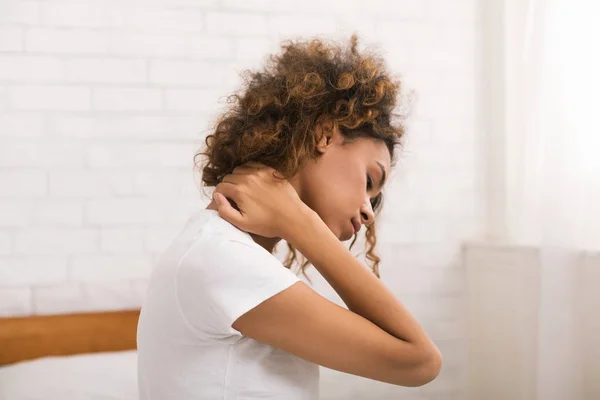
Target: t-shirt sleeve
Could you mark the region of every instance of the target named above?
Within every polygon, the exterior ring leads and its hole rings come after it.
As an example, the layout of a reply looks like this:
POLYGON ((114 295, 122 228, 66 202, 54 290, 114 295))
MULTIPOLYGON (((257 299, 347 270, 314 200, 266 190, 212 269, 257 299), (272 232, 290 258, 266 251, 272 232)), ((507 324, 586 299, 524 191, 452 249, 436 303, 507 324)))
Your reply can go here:
POLYGON ((300 279, 271 254, 261 247, 232 240, 220 240, 213 243, 206 241, 196 245, 182 258, 176 274, 176 295, 183 318, 197 333, 214 337, 224 337, 241 334, 230 326, 242 315, 256 306, 299 281, 300 279))

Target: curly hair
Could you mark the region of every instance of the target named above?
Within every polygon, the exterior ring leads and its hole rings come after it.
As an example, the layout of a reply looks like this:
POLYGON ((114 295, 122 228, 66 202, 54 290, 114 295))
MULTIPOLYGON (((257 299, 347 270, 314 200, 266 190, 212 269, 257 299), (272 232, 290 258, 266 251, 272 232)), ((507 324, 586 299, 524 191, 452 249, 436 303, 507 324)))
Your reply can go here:
MULTIPOLYGON (((324 121, 331 122, 341 133, 345 142, 365 137, 384 141, 394 161, 394 148, 402 143, 405 128, 401 122, 392 119, 402 115, 394 113, 401 83, 387 72, 384 61, 374 53, 361 53, 357 50, 358 38, 353 34, 348 47, 321 39, 287 40, 281 43, 282 54, 270 55, 263 70, 242 72, 243 90, 228 97, 229 108, 217 119, 213 132, 205 138, 206 148, 194 155, 195 166, 201 169, 203 186, 214 187, 237 166, 253 161, 272 167, 285 179, 291 179, 306 161, 318 157, 317 146, 319 138, 315 126, 324 121)), ((379 257, 375 252, 376 239, 375 224, 371 223, 366 230, 366 259, 371 262, 372 271, 379 278, 379 257)), ((306 278, 307 259, 300 261, 296 249, 288 242, 289 253, 283 265, 290 269, 297 262, 306 278)), ((371 203, 377 214, 382 204, 381 192, 371 203)), ((349 249, 358 239, 356 233, 349 249)))

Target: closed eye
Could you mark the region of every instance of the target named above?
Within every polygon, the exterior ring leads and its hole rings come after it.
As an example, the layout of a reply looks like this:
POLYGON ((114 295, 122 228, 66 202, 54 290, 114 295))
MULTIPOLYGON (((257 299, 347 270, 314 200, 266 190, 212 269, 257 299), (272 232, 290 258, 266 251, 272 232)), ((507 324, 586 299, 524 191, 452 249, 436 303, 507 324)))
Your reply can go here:
POLYGON ((380 192, 378 195, 370 199, 371 206, 373 211, 375 212, 378 211, 379 206, 380 207, 382 199, 382 195, 380 192))
POLYGON ((373 182, 370 176, 371 175, 367 175, 367 192, 371 191, 373 187, 373 182))
MULTIPOLYGON (((373 211, 376 211, 379 207, 381 203, 381 193, 378 194, 378 195, 370 199, 371 207, 373 211)), ((372 178, 368 175, 367 176, 367 192, 370 192, 373 188, 373 182, 372 178)))

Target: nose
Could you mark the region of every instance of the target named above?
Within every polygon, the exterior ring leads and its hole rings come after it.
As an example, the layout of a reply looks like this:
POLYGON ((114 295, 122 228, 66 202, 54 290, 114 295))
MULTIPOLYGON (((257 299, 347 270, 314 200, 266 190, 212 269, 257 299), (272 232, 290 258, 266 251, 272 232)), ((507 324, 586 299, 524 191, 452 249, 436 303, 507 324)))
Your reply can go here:
POLYGON ((370 225, 374 220, 374 213, 371 204, 370 199, 367 199, 363 204, 361 207, 360 211, 361 219, 361 224, 368 225, 370 225))

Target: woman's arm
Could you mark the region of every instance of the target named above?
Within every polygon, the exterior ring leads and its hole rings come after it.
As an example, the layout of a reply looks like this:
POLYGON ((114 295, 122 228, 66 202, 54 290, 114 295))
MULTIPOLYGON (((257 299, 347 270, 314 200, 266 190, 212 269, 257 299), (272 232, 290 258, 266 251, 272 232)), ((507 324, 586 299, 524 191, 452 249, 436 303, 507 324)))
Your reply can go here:
POLYGON ((307 209, 304 215, 299 215, 284 238, 295 246, 314 266, 340 296, 350 310, 367 319, 395 337, 404 341, 413 346, 415 350, 410 357, 400 358, 400 363, 409 366, 418 363, 431 364, 432 375, 436 375, 441 366, 441 354, 419 323, 382 282, 345 248, 314 211, 307 209))
POLYGON ((239 168, 216 187, 214 198, 221 216, 243 230, 267 237, 282 237, 297 247, 313 264, 345 302, 349 310, 342 308, 319 295, 301 281, 272 297, 237 319, 232 326, 245 335, 326 367, 390 383, 407 386, 423 385, 436 377, 441 367, 442 358, 437 348, 416 320, 391 293, 388 288, 360 263, 334 235, 316 213, 303 203, 289 183, 273 178, 273 170, 268 168, 239 168), (226 198, 233 200, 237 206, 237 210, 230 205, 226 198))

